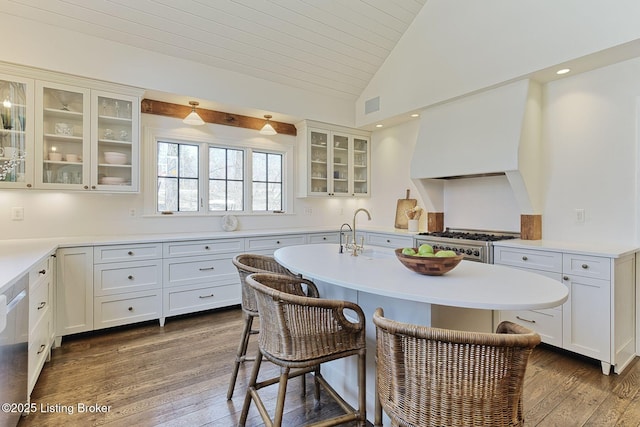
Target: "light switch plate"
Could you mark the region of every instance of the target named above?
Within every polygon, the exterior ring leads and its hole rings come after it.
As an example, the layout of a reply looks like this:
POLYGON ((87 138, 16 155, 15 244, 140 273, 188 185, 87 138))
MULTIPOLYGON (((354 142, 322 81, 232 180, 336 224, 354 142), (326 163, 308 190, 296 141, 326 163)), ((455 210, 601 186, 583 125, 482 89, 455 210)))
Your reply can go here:
POLYGON ((24 218, 24 208, 22 207, 12 207, 11 210, 11 220, 18 221, 22 221, 24 218))

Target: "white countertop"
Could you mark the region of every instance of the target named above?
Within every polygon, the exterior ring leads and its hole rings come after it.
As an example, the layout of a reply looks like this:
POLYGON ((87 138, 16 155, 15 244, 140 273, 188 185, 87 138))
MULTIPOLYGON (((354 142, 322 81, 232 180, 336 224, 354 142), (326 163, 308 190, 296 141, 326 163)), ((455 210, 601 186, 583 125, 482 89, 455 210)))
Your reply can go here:
POLYGON ((286 267, 309 278, 355 290, 382 296, 427 303, 459 307, 501 310, 535 309, 559 306, 567 299, 568 293, 566 286, 557 281, 538 274, 503 266, 486 264, 463 260, 456 268, 442 276, 431 276, 421 275, 406 268, 398 261, 392 249, 373 247, 369 246, 361 256, 354 257, 347 253, 339 254, 336 245, 326 244, 283 247, 275 251, 275 258, 286 267))
POLYGON ((20 239, 16 240, 8 240, 0 241, 0 292, 6 287, 12 285, 19 279, 29 272, 31 268, 54 253, 58 246, 58 239, 20 239))
POLYGON ((556 252, 569 252, 583 255, 598 256, 602 256, 612 258, 619 258, 637 252, 640 248, 631 245, 611 243, 581 243, 561 241, 545 240, 528 240, 514 239, 512 240, 505 240, 493 242, 494 246, 508 247, 545 250, 556 252))

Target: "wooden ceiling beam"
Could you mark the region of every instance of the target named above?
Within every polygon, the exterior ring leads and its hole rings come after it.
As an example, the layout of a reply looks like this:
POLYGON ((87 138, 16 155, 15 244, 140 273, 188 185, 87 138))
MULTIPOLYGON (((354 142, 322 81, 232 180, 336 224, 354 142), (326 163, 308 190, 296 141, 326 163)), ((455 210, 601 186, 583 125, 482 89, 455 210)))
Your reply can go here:
MULTIPOLYGON (((260 130, 264 125, 265 119, 199 108, 195 108, 198 115, 207 123, 245 128, 249 129, 260 130)), ((189 106, 164 102, 150 99, 143 99, 141 103, 141 113, 152 114, 183 119, 191 112, 191 107, 189 106)), ((278 134, 282 134, 296 136, 297 132, 295 126, 292 124, 270 120, 270 122, 278 134)))

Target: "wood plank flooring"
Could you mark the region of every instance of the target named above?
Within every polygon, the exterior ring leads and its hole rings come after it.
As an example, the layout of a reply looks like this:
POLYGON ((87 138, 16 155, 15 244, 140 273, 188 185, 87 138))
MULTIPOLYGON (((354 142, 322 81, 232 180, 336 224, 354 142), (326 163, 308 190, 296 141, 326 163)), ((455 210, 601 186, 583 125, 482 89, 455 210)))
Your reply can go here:
MULTIPOLYGON (((37 412, 21 419, 19 427, 76 426, 203 426, 230 427, 236 425, 242 405, 251 364, 241 369, 233 399, 226 401, 227 387, 242 324, 242 314, 238 308, 167 319, 164 329, 152 322, 95 333, 65 338, 61 347, 53 351, 52 358, 46 365, 32 394, 32 403, 36 404, 37 412), (106 412, 95 411, 103 406, 109 408, 106 412)), ((542 345, 535 349, 527 371, 524 395, 526 426, 640 426, 640 364, 637 359, 620 375, 602 376, 599 362, 542 345)), ((302 398, 299 379, 292 379, 288 390, 285 419, 285 426, 298 426, 339 413, 340 409, 323 395, 321 408, 314 408, 311 378, 307 383, 308 395, 302 398)), ((247 427, 264 425, 253 404, 247 427)), ((270 393, 264 403, 275 405, 275 386, 260 392, 270 393)), ((264 363, 265 375, 278 373, 273 365, 264 363)), ((249 351, 255 352, 255 338, 249 351)))

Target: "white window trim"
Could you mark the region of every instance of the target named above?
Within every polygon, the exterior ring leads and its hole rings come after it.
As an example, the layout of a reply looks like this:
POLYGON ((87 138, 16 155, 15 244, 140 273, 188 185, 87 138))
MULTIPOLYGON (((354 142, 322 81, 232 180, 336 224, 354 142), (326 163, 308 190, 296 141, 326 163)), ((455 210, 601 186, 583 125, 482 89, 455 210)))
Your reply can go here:
MULTIPOLYGON (((144 127, 143 147, 144 155, 143 168, 142 191, 144 195, 144 217, 161 217, 165 218, 190 216, 203 217, 220 217, 230 213, 237 216, 283 215, 279 213, 263 211, 251 211, 251 195, 250 191, 252 178, 251 172, 251 159, 245 158, 245 162, 249 162, 245 168, 247 175, 245 179, 245 209, 250 209, 243 211, 219 211, 175 212, 170 215, 164 215, 157 211, 157 142, 208 144, 216 146, 233 148, 248 149, 250 155, 251 150, 274 153, 283 155, 283 209, 285 214, 293 214, 294 204, 294 145, 277 142, 262 137, 248 140, 241 140, 233 138, 223 138, 212 135, 195 135, 179 129, 165 129, 144 127)), ((207 182, 204 187, 208 187, 208 177, 199 177, 207 182)), ((201 162, 204 156, 200 156, 201 162)))

